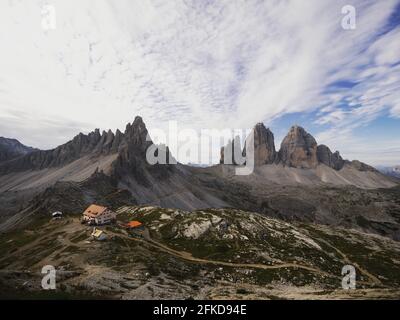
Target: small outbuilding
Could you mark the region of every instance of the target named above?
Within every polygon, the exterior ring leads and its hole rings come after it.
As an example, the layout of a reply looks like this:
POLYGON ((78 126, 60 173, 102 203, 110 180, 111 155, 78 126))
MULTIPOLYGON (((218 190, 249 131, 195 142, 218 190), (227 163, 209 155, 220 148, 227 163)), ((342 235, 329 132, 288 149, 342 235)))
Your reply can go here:
POLYGON ((103 231, 99 229, 94 228, 92 234, 91 232, 91 237, 95 240, 99 241, 103 241, 107 239, 107 234, 103 231))
POLYGON ((55 211, 57 212, 53 212, 52 215, 53 218, 58 219, 62 218, 62 214, 63 215, 61 211, 55 211))

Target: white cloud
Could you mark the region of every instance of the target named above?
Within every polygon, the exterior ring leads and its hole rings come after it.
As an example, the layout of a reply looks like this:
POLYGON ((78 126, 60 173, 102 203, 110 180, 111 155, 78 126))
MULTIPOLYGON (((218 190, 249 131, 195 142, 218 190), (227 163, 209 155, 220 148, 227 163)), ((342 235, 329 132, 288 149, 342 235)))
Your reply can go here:
POLYGON ((9 119, 11 109, 17 118, 7 125, 0 124, 0 135, 13 136, 38 147, 52 147, 76 134, 78 130, 86 131, 95 127, 121 129, 138 114, 142 115, 149 128, 164 127, 167 120, 178 120, 181 127, 206 128, 247 128, 260 121, 270 122, 287 113, 320 110, 318 123, 331 126, 327 134, 320 134, 322 142, 329 141, 323 138, 346 128, 349 132, 379 116, 386 109, 394 116, 400 116, 399 67, 388 66, 399 60, 399 27, 376 39, 398 1, 352 1, 358 12, 356 30, 341 29, 342 7, 348 1, 160 1, 59 0, 55 1, 13 1, 0 3, 0 40, 3 45, 0 54, 0 119, 9 119), (42 31, 40 11, 44 3, 55 5, 57 15, 57 30, 42 31), (341 80, 349 80, 359 83, 350 90, 341 89, 326 91, 328 84, 341 80), (338 105, 344 99, 355 108, 343 108, 338 105), (45 125, 50 118, 56 125, 45 125))

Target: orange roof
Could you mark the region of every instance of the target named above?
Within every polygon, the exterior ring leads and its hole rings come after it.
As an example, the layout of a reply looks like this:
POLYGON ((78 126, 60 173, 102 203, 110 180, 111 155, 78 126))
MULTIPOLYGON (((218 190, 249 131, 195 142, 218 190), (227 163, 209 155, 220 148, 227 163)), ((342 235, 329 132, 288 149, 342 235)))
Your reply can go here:
POLYGON ((87 215, 89 216, 96 217, 96 216, 101 214, 108 209, 105 207, 93 204, 92 204, 84 211, 83 215, 87 215))
POLYGON ((137 221, 131 221, 127 223, 127 226, 131 228, 135 228, 141 226, 142 224, 141 222, 137 221))

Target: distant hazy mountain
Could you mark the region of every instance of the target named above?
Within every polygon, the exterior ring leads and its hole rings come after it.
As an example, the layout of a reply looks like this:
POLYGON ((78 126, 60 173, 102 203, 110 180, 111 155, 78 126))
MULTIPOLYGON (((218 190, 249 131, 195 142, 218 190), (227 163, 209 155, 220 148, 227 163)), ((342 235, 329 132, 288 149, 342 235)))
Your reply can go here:
POLYGON ((386 167, 383 166, 377 167, 378 170, 384 174, 392 177, 399 178, 400 180, 400 165, 396 166, 386 167))
POLYGON ((36 149, 24 145, 17 140, 16 139, 12 139, 1 137, 0 138, 0 162, 6 161, 23 156, 31 152, 36 150, 36 149))

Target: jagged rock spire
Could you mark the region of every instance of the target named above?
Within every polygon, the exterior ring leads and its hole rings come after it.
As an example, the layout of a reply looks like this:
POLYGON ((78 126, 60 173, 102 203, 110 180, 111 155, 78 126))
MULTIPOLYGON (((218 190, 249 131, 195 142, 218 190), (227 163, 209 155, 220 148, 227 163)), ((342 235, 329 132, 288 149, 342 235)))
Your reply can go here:
MULTIPOLYGON (((254 137, 253 135, 254 142, 253 140, 254 146, 254 161, 255 165, 272 164, 276 159, 277 153, 275 149, 274 136, 270 129, 265 127, 263 123, 258 123, 253 129, 254 137)), ((250 142, 246 140, 246 144, 250 142)))
POLYGON ((143 121, 143 120, 140 116, 136 116, 132 124, 128 123, 125 131, 124 136, 128 145, 134 145, 137 147, 142 147, 142 149, 149 147, 147 146, 151 144, 152 144, 151 140, 147 140, 148 136, 148 132, 146 126, 143 121))

